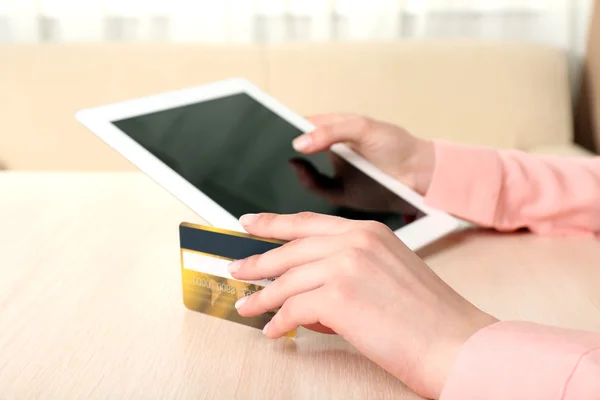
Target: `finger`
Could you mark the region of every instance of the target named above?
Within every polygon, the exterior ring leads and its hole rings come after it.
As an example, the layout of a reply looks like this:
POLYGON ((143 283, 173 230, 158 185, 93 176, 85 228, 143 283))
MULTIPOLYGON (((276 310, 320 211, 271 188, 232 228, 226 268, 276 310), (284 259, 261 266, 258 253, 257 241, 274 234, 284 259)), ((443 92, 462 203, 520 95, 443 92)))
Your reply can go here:
POLYGON ((261 290, 235 303, 239 314, 245 317, 250 317, 260 315, 280 308, 290 298, 305 292, 309 292, 322 286, 329 279, 334 269, 329 265, 331 258, 319 261, 291 269, 265 287, 261 290))
POLYGON ((246 231, 251 234, 262 237, 289 241, 309 236, 330 235, 344 233, 356 226, 356 221, 345 219, 340 217, 308 212, 302 212, 295 214, 274 214, 270 213, 254 214, 248 214, 241 217, 240 222, 246 231))
POLYGON ((344 234, 340 236, 315 236, 304 238, 289 242, 280 247, 268 251, 262 254, 249 257, 245 259, 236 261, 230 264, 229 271, 235 279, 242 280, 259 280, 280 277, 292 268, 320 260, 328 258, 342 251, 352 245, 356 241, 352 234, 344 234))
POLYGON ((266 326, 263 331, 265 335, 270 338, 279 338, 301 326, 310 325, 320 323, 325 326, 327 326, 322 320, 327 313, 327 306, 325 305, 325 297, 323 287, 309 292, 302 293, 287 300, 281 308, 266 326))
POLYGON ((351 117, 339 122, 327 125, 319 125, 314 131, 306 133, 294 139, 293 146, 297 151, 307 154, 311 154, 323 151, 329 149, 333 144, 347 142, 354 145, 360 145, 360 141, 364 138, 372 126, 372 122, 368 118, 360 117, 351 117))

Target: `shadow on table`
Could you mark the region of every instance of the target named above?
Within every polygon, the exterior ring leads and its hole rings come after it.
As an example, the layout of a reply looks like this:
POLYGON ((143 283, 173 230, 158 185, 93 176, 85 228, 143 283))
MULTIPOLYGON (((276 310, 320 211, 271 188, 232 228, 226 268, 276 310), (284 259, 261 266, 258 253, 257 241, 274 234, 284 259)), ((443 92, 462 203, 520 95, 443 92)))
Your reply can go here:
POLYGON ((457 247, 467 242, 473 235, 477 235, 483 232, 479 230, 470 230, 454 233, 444 237, 416 251, 417 255, 421 258, 424 259, 457 247))
MULTIPOLYGON (((331 393, 354 393, 354 398, 409 399, 422 399, 397 379, 363 355, 340 336, 320 334, 300 328, 296 339, 282 338, 274 340, 265 338, 260 330, 194 312, 185 312, 180 351, 186 361, 195 368, 210 365, 214 371, 231 371, 221 373, 220 380, 234 386, 232 392, 242 391, 250 398, 274 398, 282 393, 292 394, 298 398, 330 398, 331 393), (268 385, 256 378, 268 376, 271 381, 268 385), (202 362, 197 359, 198 354, 202 356, 202 362), (266 376, 256 371, 265 371, 266 376), (258 392, 263 397, 254 397, 258 392)), ((200 374, 197 380, 203 385, 207 384, 200 374)))
POLYGON ((423 259, 434 256, 441 253, 454 250, 459 247, 466 245, 470 242, 482 238, 504 237, 520 235, 527 235, 529 231, 521 230, 514 232, 501 232, 491 229, 475 228, 455 233, 442 238, 415 252, 423 259))
POLYGON ((280 353, 287 358, 295 359, 299 365, 310 366, 315 374, 327 376, 332 380, 351 383, 357 388, 372 387, 379 387, 379 385, 371 386, 375 382, 383 382, 386 389, 386 397, 391 394, 394 399, 400 392, 403 399, 422 399, 395 377, 363 355, 339 335, 325 335, 300 328, 298 332, 298 337, 293 341, 272 341, 271 346, 271 351, 280 353))

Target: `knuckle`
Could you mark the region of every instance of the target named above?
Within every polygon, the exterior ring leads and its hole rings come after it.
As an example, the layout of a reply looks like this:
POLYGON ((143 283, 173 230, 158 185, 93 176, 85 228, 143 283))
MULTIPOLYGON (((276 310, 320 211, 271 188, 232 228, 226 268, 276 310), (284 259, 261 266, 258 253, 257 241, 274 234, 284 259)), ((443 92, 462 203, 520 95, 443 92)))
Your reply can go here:
POLYGON ((337 306, 346 305, 350 297, 351 293, 350 286, 346 279, 338 279, 331 284, 328 291, 329 297, 329 302, 337 306))
POLYGON ((363 230, 355 233, 355 240, 358 247, 364 249, 371 249, 377 246, 381 239, 375 230, 363 230))
POLYGON ((322 125, 317 127, 311 134, 312 138, 315 143, 324 142, 329 138, 332 136, 332 130, 330 126, 324 125, 322 125))
POLYGON ((269 226, 275 221, 276 215, 272 214, 265 213, 258 215, 258 216, 255 222, 255 225, 264 226, 262 227, 269 226))
POLYGON ((369 132, 372 128, 373 126, 373 122, 370 118, 363 116, 359 116, 361 117, 357 117, 356 122, 357 126, 357 130, 363 133, 369 132))
POLYGON ((271 249, 269 253, 277 256, 279 261, 281 261, 280 254, 286 253, 289 258, 289 254, 297 254, 301 251, 310 248, 310 238, 301 238, 291 241, 287 242, 280 247, 272 250, 271 249))
POLYGON ((297 214, 294 217, 293 223, 295 224, 297 223, 301 224, 311 220, 315 218, 316 214, 312 212, 301 212, 297 214))
POLYGON ((390 228, 386 225, 380 222, 376 221, 364 221, 362 225, 362 226, 365 230, 373 232, 379 235, 385 235, 391 232, 390 228))
POLYGON ((267 286, 260 291, 264 291, 268 288, 272 289, 274 293, 285 291, 294 283, 297 275, 296 274, 295 268, 291 268, 278 276, 276 277, 270 275, 269 278, 277 278, 267 286))
POLYGON ((240 270, 246 271, 256 269, 260 264, 262 257, 261 255, 252 255, 244 260, 244 261, 240 267, 240 270))
POLYGON ((268 286, 251 295, 252 304, 252 308, 261 314, 267 312, 271 311, 276 307, 272 305, 277 302, 278 296, 275 288, 270 288, 274 290, 267 290, 268 286))
POLYGON ((360 249, 352 247, 344 251, 341 257, 341 267, 344 275, 352 275, 356 273, 360 267, 365 257, 364 252, 360 249))

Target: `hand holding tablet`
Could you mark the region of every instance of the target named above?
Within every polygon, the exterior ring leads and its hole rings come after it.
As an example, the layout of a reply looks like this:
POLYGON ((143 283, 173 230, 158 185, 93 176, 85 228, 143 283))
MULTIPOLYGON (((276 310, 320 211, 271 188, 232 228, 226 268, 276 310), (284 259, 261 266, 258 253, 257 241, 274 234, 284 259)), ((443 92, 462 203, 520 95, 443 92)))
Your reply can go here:
POLYGON ((463 345, 476 331, 498 321, 464 299, 435 274, 418 256, 404 245, 387 226, 373 221, 357 221, 331 216, 308 213, 289 215, 267 214, 244 216, 241 221, 250 234, 266 238, 287 240, 288 243, 261 254, 255 254, 230 265, 229 270, 234 278, 241 280, 258 280, 279 277, 263 289, 239 301, 237 307, 239 314, 251 319, 273 309, 279 309, 263 330, 268 338, 278 338, 301 326, 324 326, 339 334, 366 356, 426 398, 439 398, 442 388, 463 345))
POLYGON ((300 153, 291 146, 294 139, 315 129, 315 125, 298 115, 246 80, 233 79, 79 111, 76 116, 79 121, 209 223, 220 228, 244 231, 237 219, 243 214, 265 212, 289 214, 307 211, 359 220, 373 220, 385 224, 414 251, 462 227, 459 221, 446 213, 426 207, 421 195, 401 182, 401 178, 374 165, 344 144, 336 143, 326 151, 300 153), (376 194, 377 204, 365 203, 364 198, 357 202, 332 201, 331 192, 316 191, 302 183, 298 175, 298 165, 307 165, 327 182, 339 184, 339 165, 343 163, 344 177, 353 176, 352 185, 343 187, 345 194, 370 193, 376 194), (333 162, 328 152, 339 158, 333 162))
POLYGON ((388 123, 358 115, 333 113, 314 116, 308 119, 317 127, 313 132, 300 136, 294 140, 294 148, 304 154, 311 154, 322 152, 339 143, 345 143, 363 158, 383 172, 395 178, 413 190, 422 195, 426 192, 430 182, 434 166, 435 156, 432 142, 415 137, 401 127, 388 123))

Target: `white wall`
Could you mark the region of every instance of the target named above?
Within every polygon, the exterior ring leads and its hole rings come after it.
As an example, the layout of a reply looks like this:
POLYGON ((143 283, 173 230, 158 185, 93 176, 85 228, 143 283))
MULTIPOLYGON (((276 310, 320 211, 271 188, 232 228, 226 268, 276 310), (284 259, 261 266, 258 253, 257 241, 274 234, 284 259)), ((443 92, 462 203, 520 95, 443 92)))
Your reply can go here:
POLYGON ((0 0, 0 40, 14 42, 49 41, 63 42, 116 40, 121 41, 153 41, 236 42, 351 39, 358 40, 378 38, 458 36, 468 36, 545 41, 562 46, 580 46, 579 38, 584 30, 591 0, 307 0, 0 0))
POLYGON ((575 85, 580 62, 584 54, 589 16, 592 0, 0 0, 0 43, 55 42, 59 43, 116 41, 143 42, 151 41, 229 43, 391 39, 406 38, 469 37, 530 41, 549 44, 569 52, 575 85))

